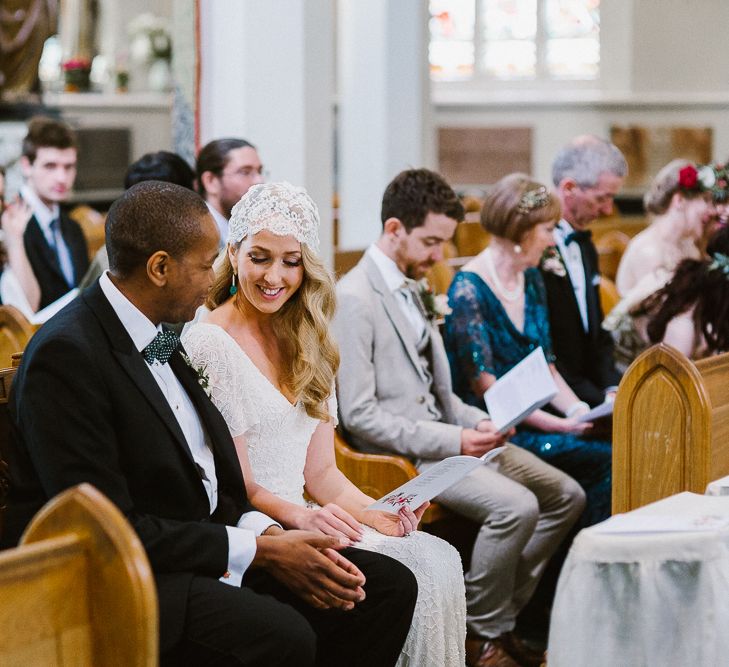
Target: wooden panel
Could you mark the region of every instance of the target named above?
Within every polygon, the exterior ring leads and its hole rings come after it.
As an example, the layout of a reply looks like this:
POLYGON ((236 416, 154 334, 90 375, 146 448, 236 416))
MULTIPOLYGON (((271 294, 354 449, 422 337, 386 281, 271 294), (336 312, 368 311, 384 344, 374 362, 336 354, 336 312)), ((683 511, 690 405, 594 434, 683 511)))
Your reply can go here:
MULTIPOLYGON (((626 371, 617 393, 613 424, 613 512, 624 512, 680 491, 703 492, 708 482, 720 475, 718 471, 727 467, 726 454, 720 463, 713 446, 726 453, 726 444, 718 440, 729 436, 726 408, 729 403, 729 392, 716 392, 715 397, 723 403, 713 405, 701 373, 695 364, 670 346, 659 344, 642 353, 626 371)), ((718 357, 712 362, 723 369, 726 361, 718 357)))
POLYGON ((2 305, 0 308, 0 368, 6 368, 12 366, 12 354, 22 352, 36 329, 17 308, 9 305, 2 305))
POLYGON ((610 130, 611 140, 624 154, 628 163, 628 172, 623 187, 644 192, 660 169, 675 158, 682 158, 704 164, 710 162, 713 151, 713 133, 711 127, 691 127, 669 126, 648 127, 644 126, 612 126, 610 130))
POLYGON ((438 149, 439 171, 451 184, 489 184, 494 183, 506 174, 513 172, 531 173, 532 169, 532 129, 528 127, 507 127, 493 128, 443 127, 438 129, 438 149))

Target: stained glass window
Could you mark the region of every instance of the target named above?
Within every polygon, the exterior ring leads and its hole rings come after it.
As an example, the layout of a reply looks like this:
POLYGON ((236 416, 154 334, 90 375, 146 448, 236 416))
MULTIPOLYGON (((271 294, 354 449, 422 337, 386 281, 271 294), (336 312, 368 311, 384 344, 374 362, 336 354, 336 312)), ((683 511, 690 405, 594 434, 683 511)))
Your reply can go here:
POLYGON ((600 0, 430 0, 430 60, 431 78, 439 82, 483 78, 494 80, 595 79, 599 77, 600 55, 600 0))

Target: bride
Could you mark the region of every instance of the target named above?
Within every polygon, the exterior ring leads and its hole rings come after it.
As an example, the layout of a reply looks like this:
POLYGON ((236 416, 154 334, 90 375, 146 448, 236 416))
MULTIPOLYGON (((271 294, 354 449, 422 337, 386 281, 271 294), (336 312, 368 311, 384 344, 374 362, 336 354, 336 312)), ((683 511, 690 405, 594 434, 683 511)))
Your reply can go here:
POLYGON ((337 410, 333 389, 339 354, 328 328, 335 307, 334 284, 317 253, 319 218, 316 206, 304 190, 284 182, 254 185, 233 209, 226 252, 216 262, 216 279, 206 304, 211 310, 204 321, 191 326, 182 337, 186 351, 232 432, 251 503, 289 528, 309 529, 344 538, 358 547, 388 555, 406 564, 415 574, 420 588, 413 623, 398 665, 462 666, 465 661, 465 592, 459 553, 444 541, 416 530, 427 503, 414 511, 405 508, 396 514, 365 509, 374 500, 360 491, 336 468, 333 441, 337 410), (315 502, 306 503, 304 492, 315 502))

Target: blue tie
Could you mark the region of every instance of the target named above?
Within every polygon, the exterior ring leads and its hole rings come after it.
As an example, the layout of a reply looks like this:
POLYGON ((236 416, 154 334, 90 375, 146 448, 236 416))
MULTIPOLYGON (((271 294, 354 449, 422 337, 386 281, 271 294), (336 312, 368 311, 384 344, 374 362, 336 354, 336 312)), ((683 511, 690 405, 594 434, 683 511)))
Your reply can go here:
POLYGON ((72 261, 69 250, 63 238, 60 227, 61 223, 60 218, 56 218, 51 221, 50 228, 53 240, 53 248, 55 251, 61 271, 69 288, 75 286, 75 274, 72 261))

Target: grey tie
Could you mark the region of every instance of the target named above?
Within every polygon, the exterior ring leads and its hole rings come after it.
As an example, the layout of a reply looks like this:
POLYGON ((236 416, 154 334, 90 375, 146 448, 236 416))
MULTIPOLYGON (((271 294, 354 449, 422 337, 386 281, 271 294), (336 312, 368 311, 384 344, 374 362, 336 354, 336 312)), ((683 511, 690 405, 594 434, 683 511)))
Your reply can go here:
POLYGON ((61 271, 69 288, 75 286, 75 274, 69 250, 63 238, 60 225, 61 225, 60 218, 55 218, 50 225, 50 229, 52 234, 53 242, 52 246, 56 254, 61 271))

